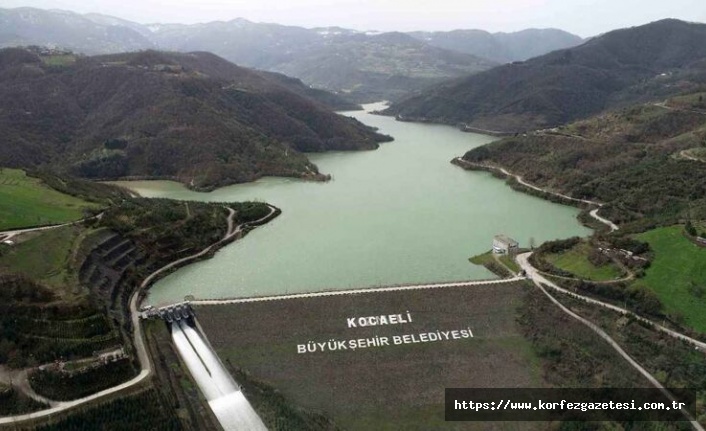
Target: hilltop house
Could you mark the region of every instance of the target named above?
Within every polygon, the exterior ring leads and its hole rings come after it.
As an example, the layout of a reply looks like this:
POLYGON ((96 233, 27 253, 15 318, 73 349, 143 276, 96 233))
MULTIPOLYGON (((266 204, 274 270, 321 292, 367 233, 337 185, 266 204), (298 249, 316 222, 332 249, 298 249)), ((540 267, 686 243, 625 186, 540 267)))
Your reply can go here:
POLYGON ((511 254, 516 253, 519 247, 519 243, 513 239, 505 235, 496 235, 493 240, 493 252, 497 254, 511 254))

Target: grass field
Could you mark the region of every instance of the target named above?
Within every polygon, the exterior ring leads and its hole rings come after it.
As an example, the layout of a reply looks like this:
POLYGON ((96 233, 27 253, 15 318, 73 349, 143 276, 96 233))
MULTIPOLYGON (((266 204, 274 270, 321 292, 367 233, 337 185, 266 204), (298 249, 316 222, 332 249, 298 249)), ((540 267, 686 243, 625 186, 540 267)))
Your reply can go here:
POLYGON ((61 55, 57 55, 43 56, 41 58, 44 63, 48 65, 55 66, 66 66, 73 65, 76 61, 76 56, 72 54, 65 54, 61 55))
POLYGON ((477 265, 484 265, 488 263, 493 261, 493 256, 492 251, 489 251, 482 254, 477 255, 470 258, 469 259, 470 262, 477 265))
POLYGON ((8 248, 0 257, 0 270, 23 273, 32 278, 51 286, 63 289, 67 286, 78 286, 78 281, 74 280, 75 274, 69 271, 71 254, 86 233, 86 228, 75 225, 71 225, 30 234, 34 237, 8 248))
POLYGON ((507 255, 499 255, 499 260, 508 268, 515 273, 518 273, 521 269, 519 265, 515 262, 513 258, 507 255))
POLYGON ((644 278, 638 282, 655 291, 664 306, 666 312, 683 316, 685 324, 701 332, 706 334, 706 248, 700 248, 689 241, 682 235, 683 227, 681 225, 655 229, 639 235, 638 239, 649 243, 655 254, 654 259, 644 278))
MULTIPOLYGON (((444 387, 477 387, 542 386, 541 367, 528 341, 523 337, 516 321, 517 310, 528 288, 521 284, 502 285, 315 298, 232 305, 199 307, 196 311, 200 323, 209 339, 222 358, 250 373, 253 377, 274 387, 293 403, 309 411, 319 412, 332 419, 341 429, 358 430, 509 429, 500 424, 458 423, 443 422, 444 387), (472 328, 474 337, 457 340, 299 354, 296 345, 314 341, 345 340, 461 329, 472 328), (413 322, 404 324, 348 328, 347 317, 398 314, 412 314, 413 322)), ((510 429, 543 429, 543 423, 525 424, 514 423, 510 429)))
POLYGON ((543 257, 548 262, 562 270, 567 271, 575 275, 579 278, 596 281, 602 281, 613 280, 621 276, 621 270, 611 263, 600 266, 596 266, 588 260, 588 256, 592 246, 585 242, 581 242, 570 249, 560 253, 554 254, 548 254, 543 257))
POLYGON ((89 208, 96 208, 96 205, 68 195, 63 194, 46 186, 38 179, 29 177, 21 170, 4 168, 0 168, 0 231, 23 227, 64 223, 77 220, 83 217, 83 210, 89 208))
POLYGON ((504 278, 512 276, 518 273, 521 269, 513 259, 513 258, 507 255, 500 255, 496 254, 491 251, 471 257, 469 260, 472 264, 483 266, 500 277, 504 278))
POLYGON ((495 254, 491 251, 487 252, 470 258, 469 261, 474 264, 483 266, 498 261, 504 265, 514 273, 518 273, 521 269, 511 256, 505 254, 499 255, 495 254))

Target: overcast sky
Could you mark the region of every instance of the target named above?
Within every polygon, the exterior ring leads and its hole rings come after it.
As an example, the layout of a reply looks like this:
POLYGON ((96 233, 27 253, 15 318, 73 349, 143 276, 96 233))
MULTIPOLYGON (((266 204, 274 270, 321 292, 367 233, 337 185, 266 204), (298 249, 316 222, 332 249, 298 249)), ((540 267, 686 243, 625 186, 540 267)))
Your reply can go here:
POLYGON ((191 23, 224 20, 241 17, 258 22, 270 22, 308 27, 336 25, 361 30, 401 31, 418 30, 449 30, 461 28, 474 28, 492 31, 513 31, 529 28, 560 28, 584 37, 591 36, 614 29, 638 25, 664 18, 678 18, 691 21, 706 22, 706 0, 250 0, 20 0, 0 0, 0 7, 32 7, 65 9, 83 13, 94 12, 112 15, 142 23, 169 22, 191 23))

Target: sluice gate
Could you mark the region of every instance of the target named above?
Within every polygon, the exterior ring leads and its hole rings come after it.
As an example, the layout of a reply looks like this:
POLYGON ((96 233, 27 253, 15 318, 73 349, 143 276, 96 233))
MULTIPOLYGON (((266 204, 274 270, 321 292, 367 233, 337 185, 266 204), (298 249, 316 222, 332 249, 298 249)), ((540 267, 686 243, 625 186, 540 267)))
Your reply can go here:
POLYGON ((224 366, 208 342, 206 337, 199 328, 193 308, 189 302, 184 302, 158 308, 152 307, 142 310, 143 318, 155 318, 164 320, 170 328, 173 341, 181 357, 223 429, 227 431, 267 431, 266 427, 256 412, 242 393, 239 386, 224 366))

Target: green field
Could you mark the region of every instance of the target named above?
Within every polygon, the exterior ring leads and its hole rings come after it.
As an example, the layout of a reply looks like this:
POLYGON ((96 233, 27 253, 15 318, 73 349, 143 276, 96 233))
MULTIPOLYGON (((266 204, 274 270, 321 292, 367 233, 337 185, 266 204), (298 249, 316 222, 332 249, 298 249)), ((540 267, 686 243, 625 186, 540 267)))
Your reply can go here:
POLYGON ((64 55, 56 55, 46 56, 42 57, 42 60, 45 64, 53 66, 66 66, 73 65, 76 61, 76 56, 72 54, 68 54, 64 55))
POLYGON ((46 186, 38 179, 27 176, 23 170, 0 168, 0 231, 23 227, 63 223, 77 220, 83 218, 83 209, 96 208, 96 204, 89 203, 80 199, 61 193, 46 186))
POLYGON ((74 250, 86 233, 86 228, 74 225, 33 233, 33 237, 12 247, 8 247, 0 257, 0 271, 4 270, 21 273, 54 287, 77 286, 77 281, 71 278, 76 276, 69 271, 69 261, 74 250))
POLYGON ((666 313, 683 316, 685 324, 706 334, 706 248, 700 248, 689 241, 682 234, 683 227, 679 225, 651 230, 636 237, 640 240, 648 242, 655 253, 655 257, 645 276, 640 282, 655 292, 664 305, 666 313))
POLYGON ((470 262, 477 265, 484 265, 493 261, 493 256, 492 251, 489 251, 482 254, 477 255, 470 258, 469 259, 470 262))
POLYGON ((516 263, 514 259, 508 255, 499 255, 499 260, 508 268, 515 273, 517 273, 521 270, 520 266, 516 263))
POLYGON ((568 250, 558 253, 544 255, 545 260, 560 269, 571 273, 575 275, 579 278, 595 281, 602 281, 613 280, 621 276, 621 270, 611 263, 600 266, 596 266, 588 260, 588 256, 591 249, 591 245, 585 242, 581 242, 568 250))
POLYGON ((489 250, 488 252, 469 258, 469 261, 474 264, 482 266, 494 273, 502 278, 508 277, 517 274, 521 269, 511 256, 507 255, 500 255, 496 254, 489 250))

